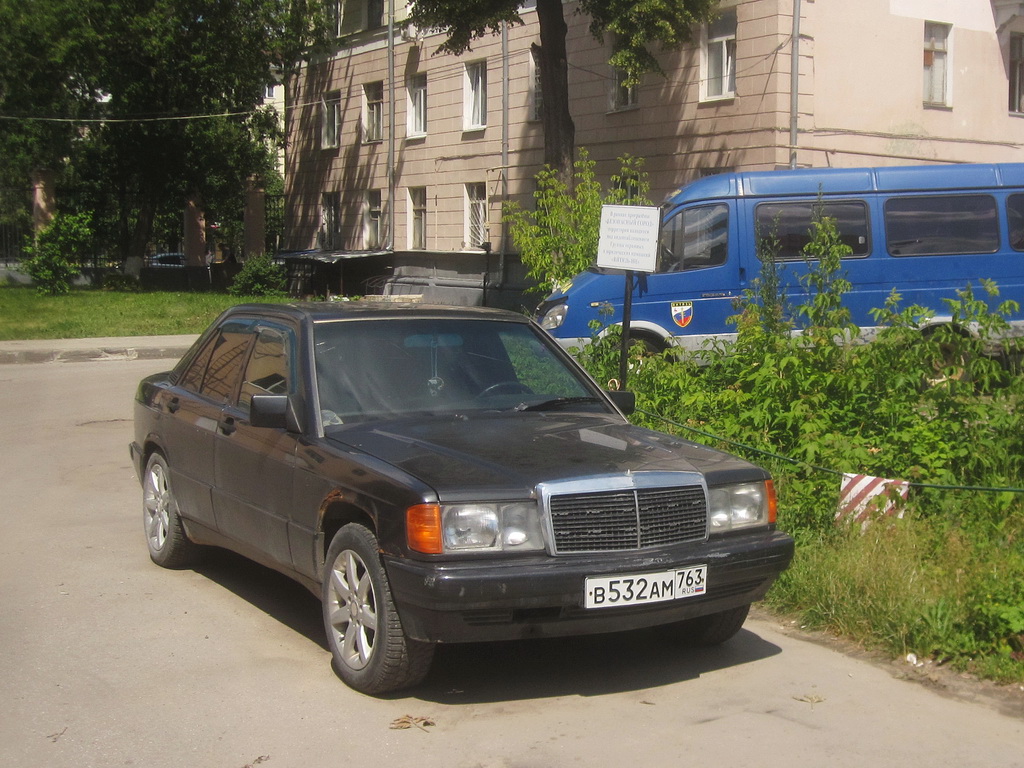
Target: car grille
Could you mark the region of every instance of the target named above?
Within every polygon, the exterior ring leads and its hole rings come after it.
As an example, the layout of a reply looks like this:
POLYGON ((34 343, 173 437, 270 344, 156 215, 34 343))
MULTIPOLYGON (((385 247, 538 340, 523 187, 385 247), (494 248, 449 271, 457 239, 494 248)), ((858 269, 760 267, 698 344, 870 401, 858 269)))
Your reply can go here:
POLYGON ((548 503, 556 553, 634 550, 707 539, 707 505, 704 490, 699 486, 671 488, 642 488, 549 496, 548 503))

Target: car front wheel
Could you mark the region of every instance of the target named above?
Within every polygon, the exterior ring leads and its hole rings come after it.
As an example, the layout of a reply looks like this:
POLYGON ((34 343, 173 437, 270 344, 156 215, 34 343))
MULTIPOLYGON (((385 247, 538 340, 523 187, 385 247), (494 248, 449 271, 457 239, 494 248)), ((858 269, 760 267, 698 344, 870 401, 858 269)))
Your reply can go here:
POLYGON ((375 536, 364 526, 352 523, 342 527, 334 537, 327 554, 322 591, 323 618, 336 672, 348 686, 363 693, 375 695, 413 686, 427 676, 435 646, 406 638, 394 604, 386 574, 378 554, 379 548, 375 536))
POLYGON ((198 553, 198 546, 189 539, 185 531, 171 485, 167 463, 162 454, 153 452, 147 463, 143 481, 143 522, 150 556, 154 563, 166 568, 183 568, 194 562, 198 553))

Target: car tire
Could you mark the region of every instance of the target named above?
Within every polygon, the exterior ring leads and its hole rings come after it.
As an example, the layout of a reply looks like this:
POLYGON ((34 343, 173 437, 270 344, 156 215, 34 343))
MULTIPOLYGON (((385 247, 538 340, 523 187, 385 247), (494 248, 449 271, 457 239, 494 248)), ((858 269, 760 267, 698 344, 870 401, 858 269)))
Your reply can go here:
POLYGON ((162 454, 155 452, 148 459, 143 479, 143 524, 150 556, 154 563, 166 568, 176 569, 186 567, 196 562, 200 547, 189 539, 183 525, 178 506, 172 489, 167 462, 162 454))
POLYGON ((365 694, 376 695, 414 686, 427 675, 434 653, 434 645, 413 640, 406 636, 393 601, 387 576, 380 559, 377 539, 366 527, 354 523, 343 526, 333 538, 325 562, 322 596, 323 620, 335 671, 348 686, 365 694))
POLYGON ((750 610, 750 603, 735 608, 679 622, 665 627, 672 638, 687 645, 704 647, 722 644, 736 635, 742 627, 750 610))

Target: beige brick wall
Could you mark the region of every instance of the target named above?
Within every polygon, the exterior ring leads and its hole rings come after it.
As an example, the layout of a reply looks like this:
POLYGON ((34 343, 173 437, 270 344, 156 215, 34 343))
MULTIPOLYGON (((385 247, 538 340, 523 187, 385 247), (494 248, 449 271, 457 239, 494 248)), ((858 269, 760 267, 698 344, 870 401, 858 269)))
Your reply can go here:
MULTIPOLYGON (((807 166, 892 164, 930 161, 1021 161, 1022 117, 1006 112, 1006 68, 988 0, 962 0, 954 25, 953 108, 928 110, 921 104, 922 19, 913 16, 924 0, 859 0, 855 3, 802 0, 798 162, 807 166)), ((645 157, 656 202, 683 183, 714 169, 761 170, 789 165, 790 46, 793 0, 724 0, 723 6, 736 8, 736 95, 731 98, 701 102, 701 33, 682 51, 657 54, 666 76, 647 75, 639 87, 635 109, 611 110, 609 47, 592 39, 585 21, 568 2, 571 110, 577 127, 577 146, 588 148, 604 181, 617 169, 615 158, 625 153, 645 157)), ((461 57, 433 54, 443 38, 429 35, 418 44, 402 40, 395 44, 395 152, 394 249, 405 250, 409 242, 409 187, 427 187, 427 250, 446 252, 466 251, 466 183, 486 182, 489 201, 489 237, 496 251, 501 245, 500 207, 504 172, 510 196, 527 205, 542 158, 543 137, 540 123, 531 120, 531 43, 538 39, 534 12, 526 11, 523 26, 508 30, 508 169, 502 169, 502 69, 500 36, 487 37, 461 57), (481 130, 463 131, 465 64, 487 60, 487 126, 481 130), (427 76, 428 130, 424 137, 407 137, 407 77, 418 72, 427 76)), ((364 83, 387 79, 386 33, 378 29, 349 40, 354 45, 306 66, 288 90, 288 247, 314 246, 321 219, 321 194, 339 191, 342 199, 341 232, 345 248, 362 248, 364 191, 378 188, 386 202, 388 141, 367 144, 361 140, 364 83), (320 149, 320 98, 330 90, 342 95, 339 147, 320 149)), ((387 92, 383 132, 388 135, 387 92)))

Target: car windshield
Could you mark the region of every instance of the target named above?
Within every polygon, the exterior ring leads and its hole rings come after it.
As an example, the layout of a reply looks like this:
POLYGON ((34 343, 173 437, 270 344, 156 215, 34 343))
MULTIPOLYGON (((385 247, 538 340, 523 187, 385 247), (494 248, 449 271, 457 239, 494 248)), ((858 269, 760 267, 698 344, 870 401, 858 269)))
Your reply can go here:
POLYGON ((607 407, 589 382, 563 360, 529 325, 489 320, 421 318, 411 319, 388 318, 372 320, 351 320, 317 323, 314 332, 316 373, 321 413, 325 426, 362 420, 420 413, 460 413, 491 410, 523 411, 562 407, 604 412, 607 407))

